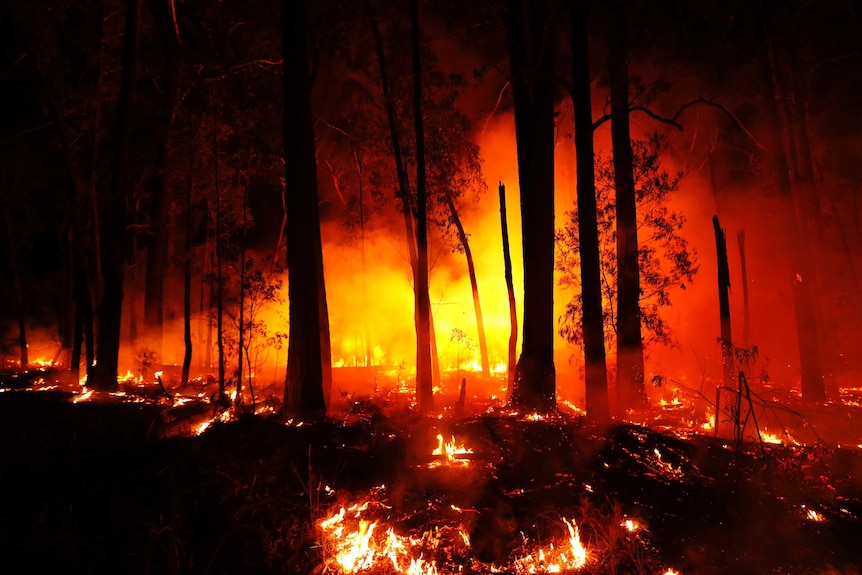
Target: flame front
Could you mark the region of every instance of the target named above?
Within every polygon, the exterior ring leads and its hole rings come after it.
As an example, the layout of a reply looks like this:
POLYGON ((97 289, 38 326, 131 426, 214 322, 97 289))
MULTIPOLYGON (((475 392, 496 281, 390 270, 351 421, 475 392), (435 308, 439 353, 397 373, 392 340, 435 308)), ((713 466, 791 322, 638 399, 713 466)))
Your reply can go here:
MULTIPOLYGON (((398 535, 393 527, 382 528, 379 521, 364 518, 363 514, 369 507, 369 501, 347 508, 341 507, 338 512, 318 523, 323 535, 323 545, 327 566, 342 573, 349 574, 371 571, 388 571, 410 575, 439 575, 436 560, 426 558, 425 551, 431 553, 439 547, 441 535, 439 531, 426 532, 420 537, 398 535)), ((469 547, 469 536, 459 527, 457 540, 469 547)))
POLYGON ((578 527, 574 519, 570 521, 564 517, 562 519, 569 533, 568 540, 558 545, 552 543, 516 560, 513 565, 516 572, 533 574, 538 573, 561 573, 581 569, 587 562, 589 558, 588 552, 581 541, 578 527))

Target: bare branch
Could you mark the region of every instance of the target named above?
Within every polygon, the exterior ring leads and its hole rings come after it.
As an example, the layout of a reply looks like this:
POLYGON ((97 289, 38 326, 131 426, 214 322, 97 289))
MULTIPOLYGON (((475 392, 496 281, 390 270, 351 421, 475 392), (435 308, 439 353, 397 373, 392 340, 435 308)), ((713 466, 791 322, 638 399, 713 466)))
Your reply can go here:
MULTIPOLYGON (((683 126, 677 121, 683 112, 694 105, 701 104, 713 107, 725 113, 742 132, 746 134, 753 143, 761 150, 765 150, 765 148, 750 131, 745 126, 734 113, 722 104, 701 97, 682 105, 670 119, 657 114, 645 106, 634 106, 630 107, 630 111, 638 111, 644 113, 655 120, 664 123, 671 125, 678 129, 679 131, 683 131, 683 126)), ((593 131, 602 125, 611 119, 611 114, 606 114, 593 123, 593 131)))

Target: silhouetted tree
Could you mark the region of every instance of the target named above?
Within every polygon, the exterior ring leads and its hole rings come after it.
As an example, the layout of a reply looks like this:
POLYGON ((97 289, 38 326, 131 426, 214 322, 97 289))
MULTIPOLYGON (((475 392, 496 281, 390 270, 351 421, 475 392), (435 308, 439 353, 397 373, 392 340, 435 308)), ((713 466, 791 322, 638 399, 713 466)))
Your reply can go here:
POLYGON ((288 289, 290 320, 287 367, 282 415, 315 416, 325 413, 324 382, 324 369, 330 365, 329 342, 322 342, 321 333, 328 333, 328 315, 325 310, 325 290, 318 204, 317 174, 311 100, 312 79, 309 68, 305 6, 303 0, 283 0, 282 5, 282 29, 284 72, 284 154, 287 208, 287 258, 289 278, 288 289))
POLYGON ((554 82, 549 41, 550 13, 546 0, 511 0, 504 6, 503 17, 508 39, 514 105, 521 208, 524 273, 524 314, 522 348, 516 371, 511 402, 537 408, 549 408, 555 406, 554 327, 553 301, 554 294, 554 82))

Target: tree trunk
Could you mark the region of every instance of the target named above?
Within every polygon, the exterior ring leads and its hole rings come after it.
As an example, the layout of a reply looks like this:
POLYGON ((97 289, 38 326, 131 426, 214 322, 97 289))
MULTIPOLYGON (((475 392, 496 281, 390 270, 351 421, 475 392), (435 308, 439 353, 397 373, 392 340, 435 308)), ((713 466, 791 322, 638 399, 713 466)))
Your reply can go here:
POLYGON ((640 297, 640 284, 638 250, 637 216, 629 119, 629 85, 627 65, 628 52, 626 40, 627 30, 627 9, 623 0, 615 3, 612 11, 609 38, 608 64, 609 70, 614 178, 616 198, 617 254, 618 271, 617 286, 617 387, 618 409, 621 413, 630 408, 645 406, 646 399, 644 385, 644 358, 639 301, 640 297))
MULTIPOLYGON (((422 297, 419 287, 419 257, 416 242, 416 233, 414 229, 412 211, 410 207, 410 189, 409 180, 403 158, 393 100, 392 87, 389 79, 382 37, 376 18, 371 0, 368 0, 366 5, 370 23, 375 41, 383 96, 398 181, 398 197, 401 203, 407 241, 408 253, 413 279, 414 301, 414 320, 416 324, 417 340, 417 359, 420 347, 419 333, 425 329, 420 327, 420 301, 422 297)), ((434 377, 439 380, 439 365, 436 359, 436 343, 433 333, 433 320, 430 313, 430 298, 428 304, 429 343, 431 348, 432 390, 434 377)), ((417 365, 417 387, 420 379, 417 365)))
POLYGON ((498 188, 499 195, 504 265, 504 274, 507 287, 510 321, 510 333, 508 342, 507 367, 507 401, 510 400, 513 391, 516 368, 518 324, 512 269, 508 231, 505 190, 504 184, 500 182, 498 188))
POLYGON ((191 287, 192 281, 191 270, 193 217, 192 210, 192 202, 194 162, 194 134, 192 130, 191 121, 189 121, 189 137, 187 185, 185 203, 185 213, 186 217, 183 271, 183 320, 184 354, 181 381, 181 387, 188 384, 193 351, 193 346, 191 332, 191 287))
POLYGON ((551 21, 546 0, 510 0, 504 10, 504 20, 508 38, 514 103, 519 176, 524 270, 524 323, 521 355, 518 362, 511 403, 539 409, 552 408, 556 402, 554 355, 554 137, 554 83, 548 32, 551 21))
MULTIPOLYGON (((243 187, 242 218, 242 236, 240 250, 239 305, 236 386, 235 409, 237 414, 241 414, 243 409, 242 389, 243 377, 243 362, 244 346, 246 342, 245 321, 246 291, 246 251, 247 229, 248 191, 248 183, 243 187)), ((246 167, 246 183, 249 177, 250 149, 246 167)), ((249 378, 251 374, 251 368, 249 368, 249 378)))
POLYGON ((282 3, 282 23, 284 98, 284 155, 287 209, 287 261, 289 277, 289 306, 290 320, 287 368, 282 416, 313 417, 323 415, 326 410, 324 391, 324 364, 329 360, 322 345, 322 333, 328 333, 328 315, 323 313, 321 302, 325 302, 325 290, 318 204, 317 172, 311 103, 311 79, 308 67, 305 12, 302 0, 289 0, 282 3))
POLYGON ((737 234, 738 245, 740 258, 741 272, 741 279, 743 294, 743 327, 742 346, 747 348, 749 344, 750 328, 750 310, 749 297, 748 280, 745 249, 745 234, 744 230, 740 230, 737 234))
POLYGON ((730 303, 729 299, 730 279, 725 231, 721 228, 718 216, 712 217, 716 246, 718 273, 718 290, 720 325, 720 336, 719 340, 722 353, 723 381, 725 389, 734 389, 735 370, 734 349, 732 339, 730 303))
POLYGON ((417 271, 417 368, 416 393, 421 412, 426 412, 433 408, 433 388, 431 350, 430 308, 428 267, 427 216, 427 192, 425 158, 424 129, 422 114, 422 100, 418 0, 411 0, 411 37, 413 72, 413 105, 415 132, 417 199, 417 271))
POLYGON ((129 0, 123 49, 120 93, 117 108, 116 149, 113 163, 111 188, 102 203, 100 227, 101 231, 101 262, 103 281, 102 297, 98 311, 97 360, 88 383, 99 390, 112 390, 118 387, 117 377, 121 331, 121 324, 124 290, 124 269, 128 238, 126 230, 127 210, 130 182, 130 155, 134 99, 136 84, 140 0, 129 0))
POLYGON ((811 291, 811 281, 815 275, 811 274, 807 242, 803 241, 800 222, 801 218, 799 202, 793 191, 786 151, 782 143, 784 130, 775 98, 776 86, 773 74, 773 58, 770 34, 760 2, 755 2, 754 7, 758 56, 764 99, 764 115, 767 122, 769 142, 768 148, 773 166, 773 177, 783 203, 783 220, 786 224, 786 256, 790 261, 791 274, 790 278, 796 322, 796 328, 799 351, 802 394, 804 399, 811 401, 822 401, 826 398, 814 301, 811 291))
POLYGON ((586 406, 587 414, 591 420, 602 423, 610 420, 608 393, 606 354, 604 344, 603 314, 596 192, 591 91, 590 86, 588 40, 588 11, 585 0, 573 0, 571 4, 573 101, 576 155, 578 226, 581 283, 582 287, 582 323, 584 346, 586 406))
POLYGON ((4 196, 0 195, 0 197, 3 201, 8 247, 8 257, 10 264, 16 300, 18 331, 19 355, 20 367, 22 370, 26 369, 29 363, 27 338, 26 333, 26 310, 21 283, 18 265, 17 251, 12 230, 12 220, 9 205, 9 200, 4 196))
POLYGON ((222 218, 219 168, 218 133, 219 129, 218 118, 219 111, 213 106, 213 139, 212 144, 213 148, 215 205, 215 236, 214 241, 216 274, 215 281, 216 311, 216 335, 218 371, 218 404, 229 402, 225 394, 226 383, 225 379, 226 375, 223 322, 224 317, 223 284, 222 253, 222 237, 221 222, 222 218))
POLYGON ((452 220, 455 225, 459 235, 459 239, 463 247, 467 263, 476 318, 482 371, 483 377, 486 379, 490 378, 490 369, 487 343, 476 274, 474 262, 467 236, 457 210, 450 195, 447 195, 447 202, 450 212, 452 220))
POLYGON ((179 98, 179 51, 178 38, 172 25, 173 16, 172 9, 165 3, 154 3, 152 8, 166 55, 163 76, 165 91, 159 122, 159 130, 149 208, 150 228, 147 240, 146 278, 144 300, 144 322, 146 329, 146 336, 152 343, 159 355, 163 357, 164 284, 167 262, 168 231, 166 225, 168 218, 167 180, 166 176, 168 148, 179 98))

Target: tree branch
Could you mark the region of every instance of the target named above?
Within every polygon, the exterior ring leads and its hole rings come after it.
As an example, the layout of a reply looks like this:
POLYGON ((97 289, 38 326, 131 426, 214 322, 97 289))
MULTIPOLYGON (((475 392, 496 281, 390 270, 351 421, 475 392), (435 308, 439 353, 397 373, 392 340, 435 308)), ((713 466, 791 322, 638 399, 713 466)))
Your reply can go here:
MULTIPOLYGON (((639 111, 660 122, 669 124, 683 132, 683 127, 678 121, 679 117, 689 108, 697 104, 701 104, 715 108, 725 113, 742 132, 747 135, 752 142, 761 150, 765 150, 765 148, 745 126, 734 113, 722 104, 713 101, 702 97, 691 101, 681 106, 671 118, 667 118, 655 113, 648 108, 640 105, 630 107, 630 112, 635 111, 639 111)), ((608 114, 601 117, 593 123, 593 131, 611 119, 611 115, 608 114)))

